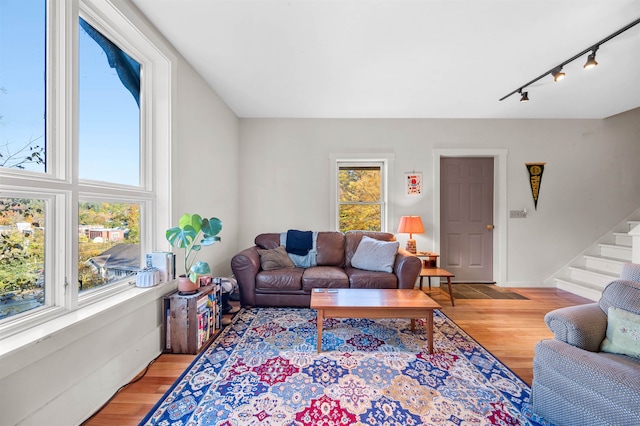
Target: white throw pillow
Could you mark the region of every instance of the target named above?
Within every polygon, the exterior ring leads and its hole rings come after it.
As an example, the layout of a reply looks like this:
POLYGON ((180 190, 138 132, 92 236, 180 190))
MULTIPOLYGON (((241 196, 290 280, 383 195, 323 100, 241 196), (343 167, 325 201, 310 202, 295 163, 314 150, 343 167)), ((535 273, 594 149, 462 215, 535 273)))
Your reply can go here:
POLYGON ((364 270, 387 272, 391 273, 395 262, 395 258, 398 251, 399 243, 376 240, 367 236, 363 236, 351 261, 353 267, 364 270))
POLYGON ((612 306, 608 308, 608 320, 606 336, 601 345, 601 351, 606 352, 626 355, 640 359, 640 315, 639 315, 612 306))

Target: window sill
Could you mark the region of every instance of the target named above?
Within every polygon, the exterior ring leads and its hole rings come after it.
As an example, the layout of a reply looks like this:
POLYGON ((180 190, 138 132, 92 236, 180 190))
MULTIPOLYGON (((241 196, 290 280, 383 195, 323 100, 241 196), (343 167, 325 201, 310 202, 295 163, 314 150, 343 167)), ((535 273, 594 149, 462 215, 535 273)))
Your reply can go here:
MULTIPOLYGON (((146 288, 131 287, 132 288, 78 309, 61 315, 44 323, 26 330, 7 337, 0 341, 0 377, 5 377, 19 367, 16 363, 21 364, 20 356, 12 357, 17 353, 30 347, 46 342, 38 352, 37 358, 43 358, 56 350, 69 344, 68 338, 55 339, 56 336, 73 329, 73 340, 78 339, 115 320, 121 316, 133 311, 177 289, 177 281, 159 283, 156 287, 146 288), (11 357, 16 362, 4 362, 11 357)), ((33 362, 33 360, 23 362, 33 362)))

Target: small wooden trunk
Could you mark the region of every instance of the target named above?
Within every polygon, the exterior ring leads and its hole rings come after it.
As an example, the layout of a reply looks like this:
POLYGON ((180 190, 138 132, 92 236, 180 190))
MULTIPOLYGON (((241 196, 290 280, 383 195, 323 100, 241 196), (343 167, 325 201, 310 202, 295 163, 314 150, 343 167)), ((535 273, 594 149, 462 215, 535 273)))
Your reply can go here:
POLYGON ((217 334, 216 331, 220 328, 221 302, 220 285, 215 283, 200 288, 197 293, 190 295, 173 294, 168 297, 169 303, 169 312, 167 328, 167 339, 166 348, 170 353, 191 354, 197 354, 208 341, 217 334))

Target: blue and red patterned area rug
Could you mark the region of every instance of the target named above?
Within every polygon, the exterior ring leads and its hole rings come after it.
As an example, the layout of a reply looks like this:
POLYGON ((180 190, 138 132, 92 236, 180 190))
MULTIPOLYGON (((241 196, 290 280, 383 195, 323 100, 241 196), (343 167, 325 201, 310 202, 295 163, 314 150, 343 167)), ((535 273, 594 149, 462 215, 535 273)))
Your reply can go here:
POLYGON ((323 353, 317 354, 316 310, 277 308, 242 310, 209 348, 203 351, 141 423, 145 425, 327 425, 530 425, 549 424, 534 415, 529 408, 530 387, 441 312, 435 310, 434 355, 427 353, 425 323, 418 319, 416 333, 411 333, 409 319, 325 319, 323 334, 323 353))

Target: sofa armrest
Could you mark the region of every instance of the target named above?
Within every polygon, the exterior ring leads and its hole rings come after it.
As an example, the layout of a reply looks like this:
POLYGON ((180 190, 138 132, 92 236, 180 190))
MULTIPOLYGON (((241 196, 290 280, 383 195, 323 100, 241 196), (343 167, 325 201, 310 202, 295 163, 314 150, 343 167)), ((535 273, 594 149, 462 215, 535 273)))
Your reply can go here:
POLYGON ((595 352, 599 351, 600 345, 606 334, 607 322, 607 317, 597 303, 589 303, 589 304, 573 306, 559 309, 550 312, 545 315, 545 321, 549 329, 554 333, 555 339, 562 341, 571 345, 588 351, 595 352))
POLYGON ((260 257, 256 246, 242 250, 231 259, 231 268, 238 283, 241 303, 242 307, 249 306, 255 306, 255 294, 256 276, 261 269, 260 257))
POLYGON ((401 248, 399 248, 395 261, 394 268, 394 272, 398 279, 398 289, 413 289, 415 286, 417 277, 418 277, 422 268, 422 261, 416 256, 401 248))

